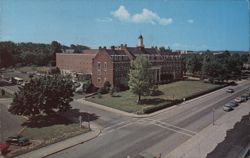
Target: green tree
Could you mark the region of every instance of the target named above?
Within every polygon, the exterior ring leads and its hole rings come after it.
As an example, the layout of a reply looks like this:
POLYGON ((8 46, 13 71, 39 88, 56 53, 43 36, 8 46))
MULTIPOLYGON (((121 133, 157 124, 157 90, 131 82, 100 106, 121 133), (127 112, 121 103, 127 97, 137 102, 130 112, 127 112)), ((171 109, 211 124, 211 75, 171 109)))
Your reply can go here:
POLYGON ((193 54, 189 56, 186 60, 186 65, 187 71, 193 74, 201 72, 202 68, 202 56, 198 54, 193 54))
POLYGON ((139 104, 141 101, 141 96, 149 94, 152 87, 153 86, 152 81, 152 77, 150 71, 150 66, 151 66, 147 58, 146 58, 142 56, 138 56, 136 59, 131 62, 131 66, 129 74, 129 80, 128 84, 130 89, 134 94, 138 95, 138 99, 137 103, 139 104))
POLYGON ((203 78, 208 78, 211 83, 215 82, 215 80, 220 81, 220 82, 225 80, 226 78, 227 80, 227 74, 226 70, 225 65, 218 60, 214 55, 210 55, 205 57, 204 58, 202 68, 202 72, 203 78))
POLYGON ((92 85, 90 80, 86 80, 84 83, 83 81, 82 90, 84 93, 89 93, 91 91, 91 87, 92 85))
POLYGON ((60 75, 55 75, 53 76, 48 76, 42 77, 38 79, 37 78, 33 79, 22 87, 20 87, 18 93, 16 93, 9 109, 12 114, 19 115, 30 116, 32 117, 38 115, 48 115, 56 113, 54 112, 65 111, 71 109, 70 103, 73 99, 72 100, 74 90, 73 86, 73 82, 71 81, 69 77, 65 77, 60 75))

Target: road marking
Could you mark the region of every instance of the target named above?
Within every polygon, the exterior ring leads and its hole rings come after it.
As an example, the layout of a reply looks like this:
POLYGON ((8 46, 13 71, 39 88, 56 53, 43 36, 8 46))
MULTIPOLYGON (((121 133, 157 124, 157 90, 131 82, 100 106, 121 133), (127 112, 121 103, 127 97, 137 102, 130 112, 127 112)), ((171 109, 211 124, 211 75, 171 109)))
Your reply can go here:
POLYGON ((187 136, 192 137, 193 135, 186 133, 176 130, 175 130, 171 128, 166 127, 159 124, 152 124, 158 126, 165 129, 173 131, 177 133, 179 133, 187 136))
POLYGON ((102 130, 100 135, 98 136, 102 136, 115 131, 116 130, 126 127, 132 124, 136 123, 138 120, 137 118, 133 118, 133 119, 121 122, 110 126, 105 128, 102 130), (136 120, 137 120, 137 121, 133 121, 136 120))
POLYGON ((103 131, 107 131, 115 127, 125 123, 128 123, 130 121, 125 121, 118 123, 107 127, 102 130, 103 131))
POLYGON ((156 122, 160 124, 162 124, 166 126, 171 126, 169 127, 175 128, 179 130, 180 130, 190 133, 194 135, 198 133, 187 129, 176 126, 175 125, 164 122, 157 120, 146 118, 144 118, 151 121, 156 122))

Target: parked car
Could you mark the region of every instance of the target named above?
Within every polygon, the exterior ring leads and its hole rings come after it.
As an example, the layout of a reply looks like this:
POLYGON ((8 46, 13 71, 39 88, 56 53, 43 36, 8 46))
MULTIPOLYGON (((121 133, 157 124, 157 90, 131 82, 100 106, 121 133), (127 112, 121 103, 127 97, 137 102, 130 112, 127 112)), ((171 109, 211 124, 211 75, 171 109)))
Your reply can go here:
POLYGON ((241 98, 243 102, 247 101, 248 100, 248 96, 244 95, 242 95, 241 98))
POLYGON ((0 143, 0 156, 2 152, 2 154, 4 154, 8 151, 9 145, 9 144, 4 143, 0 143))
POLYGON ((230 88, 228 88, 226 92, 231 93, 235 92, 234 91, 234 89, 230 88))
POLYGON ((233 107, 237 107, 239 105, 238 102, 237 102, 234 100, 230 101, 229 104, 233 107))
POLYGON ((232 111, 233 109, 232 105, 228 103, 224 105, 223 108, 224 111, 232 111))
POLYGON ((242 97, 238 97, 233 100, 238 103, 239 103, 243 102, 243 98, 242 97))
POLYGON ((6 143, 13 145, 23 146, 27 145, 31 144, 30 143, 29 139, 21 135, 16 136, 8 137, 8 140, 7 138, 6 143))

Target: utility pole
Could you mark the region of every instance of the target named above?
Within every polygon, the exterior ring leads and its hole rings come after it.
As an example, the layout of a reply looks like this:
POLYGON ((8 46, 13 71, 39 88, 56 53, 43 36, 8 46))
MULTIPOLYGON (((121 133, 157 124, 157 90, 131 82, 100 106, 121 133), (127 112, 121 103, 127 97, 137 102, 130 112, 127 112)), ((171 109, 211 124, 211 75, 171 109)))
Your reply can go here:
POLYGON ((91 113, 87 112, 87 116, 88 126, 89 131, 90 129, 90 114, 91 113))
POLYGON ((80 114, 79 119, 80 130, 82 127, 82 116, 80 114))
POLYGON ((0 136, 2 143, 4 139, 3 136, 3 134, 4 130, 2 120, 3 116, 2 118, 3 112, 3 110, 1 106, 0 109, 0 130, 1 138, 0 136))

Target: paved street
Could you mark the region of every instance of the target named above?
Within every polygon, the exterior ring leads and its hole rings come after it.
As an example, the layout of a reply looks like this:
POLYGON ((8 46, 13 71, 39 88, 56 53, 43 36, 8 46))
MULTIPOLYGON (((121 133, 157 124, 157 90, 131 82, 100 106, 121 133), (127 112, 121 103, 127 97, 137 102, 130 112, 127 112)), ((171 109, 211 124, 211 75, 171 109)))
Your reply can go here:
MULTIPOLYGON (((215 108, 214 116, 214 120, 216 120, 227 113, 221 109, 224 104, 238 96, 242 95, 249 86, 249 81, 233 87, 236 92, 231 94, 225 92, 226 88, 217 91, 190 101, 185 102, 172 109, 149 118, 133 118, 122 116, 93 108, 94 107, 84 106, 79 103, 73 103, 75 108, 79 108, 84 111, 86 110, 96 114, 99 118, 93 122, 103 128, 100 136, 89 142, 71 148, 50 156, 50 158, 65 158, 69 157, 76 158, 119 158, 127 157, 127 155, 133 157, 142 152, 147 152, 156 155, 160 154, 165 155, 169 153, 193 136, 213 122, 213 116, 212 109, 215 108)), ((230 112, 234 114, 234 111, 230 112)))
POLYGON ((11 99, 0 99, 0 142, 3 142, 7 137, 11 136, 16 135, 16 134, 22 127, 21 128, 21 123, 20 119, 17 118, 18 116, 13 115, 8 112, 7 108, 10 103, 11 103, 11 99))

